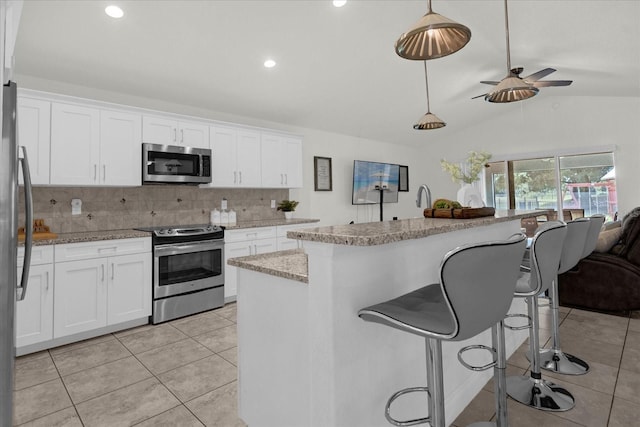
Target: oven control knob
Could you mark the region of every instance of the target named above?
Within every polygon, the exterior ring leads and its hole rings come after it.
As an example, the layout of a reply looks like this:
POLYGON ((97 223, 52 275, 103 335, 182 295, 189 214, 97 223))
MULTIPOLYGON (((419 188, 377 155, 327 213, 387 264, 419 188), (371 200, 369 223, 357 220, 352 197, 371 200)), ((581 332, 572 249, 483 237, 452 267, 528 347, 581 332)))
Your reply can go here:
POLYGON ((172 229, 168 229, 167 232, 167 234, 174 234, 175 232, 176 231, 172 229))

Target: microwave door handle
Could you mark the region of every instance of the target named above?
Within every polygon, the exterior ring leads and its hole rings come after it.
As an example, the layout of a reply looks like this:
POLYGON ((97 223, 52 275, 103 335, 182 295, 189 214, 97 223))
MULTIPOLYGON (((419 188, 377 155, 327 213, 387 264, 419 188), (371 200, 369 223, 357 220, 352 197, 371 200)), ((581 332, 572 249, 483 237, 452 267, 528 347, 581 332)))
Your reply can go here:
POLYGON ((25 249, 23 263, 21 282, 19 287, 21 291, 17 297, 18 301, 24 300, 26 296, 31 259, 33 240, 33 202, 31 178, 26 147, 21 146, 22 152, 22 157, 20 157, 20 163, 22 164, 22 168, 25 196, 25 249))

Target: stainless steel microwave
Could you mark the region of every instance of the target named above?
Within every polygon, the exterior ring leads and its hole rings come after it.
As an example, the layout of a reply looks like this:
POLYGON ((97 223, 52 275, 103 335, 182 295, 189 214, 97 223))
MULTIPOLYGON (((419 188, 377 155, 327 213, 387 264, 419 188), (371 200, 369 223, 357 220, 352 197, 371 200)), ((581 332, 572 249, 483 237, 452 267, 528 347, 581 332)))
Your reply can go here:
POLYGON ((172 184, 190 184, 195 185, 200 184, 211 183, 212 179, 211 174, 211 159, 212 153, 210 149, 206 149, 178 146, 164 145, 145 143, 142 146, 143 153, 142 154, 143 163, 142 172, 142 180, 143 184, 160 184, 165 183, 172 184))

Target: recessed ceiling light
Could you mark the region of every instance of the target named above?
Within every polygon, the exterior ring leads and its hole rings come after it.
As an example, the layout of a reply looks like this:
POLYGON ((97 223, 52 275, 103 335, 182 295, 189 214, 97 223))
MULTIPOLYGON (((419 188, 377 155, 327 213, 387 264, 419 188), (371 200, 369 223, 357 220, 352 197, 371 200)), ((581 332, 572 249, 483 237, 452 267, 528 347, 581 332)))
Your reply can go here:
POLYGON ((268 68, 272 68, 275 67, 276 63, 274 60, 270 59, 269 59, 264 62, 264 67, 268 68))
POLYGON ((338 8, 343 6, 345 5, 347 1, 345 0, 333 0, 333 5, 338 8))
POLYGON ((109 16, 113 18, 119 18, 123 17, 124 13, 122 9, 119 7, 115 5, 110 5, 105 8, 105 13, 109 16))

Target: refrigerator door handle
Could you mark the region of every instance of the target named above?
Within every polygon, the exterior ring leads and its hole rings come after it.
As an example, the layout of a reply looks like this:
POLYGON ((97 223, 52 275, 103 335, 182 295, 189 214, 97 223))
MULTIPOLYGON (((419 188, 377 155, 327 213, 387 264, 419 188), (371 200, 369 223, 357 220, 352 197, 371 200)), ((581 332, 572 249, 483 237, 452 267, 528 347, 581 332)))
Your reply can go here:
POLYGON ((32 189, 28 159, 26 147, 20 146, 22 153, 22 157, 19 158, 22 166, 25 197, 25 247, 22 274, 19 290, 22 290, 18 294, 17 300, 20 301, 24 300, 26 295, 31 259, 33 240, 33 204, 32 189))

